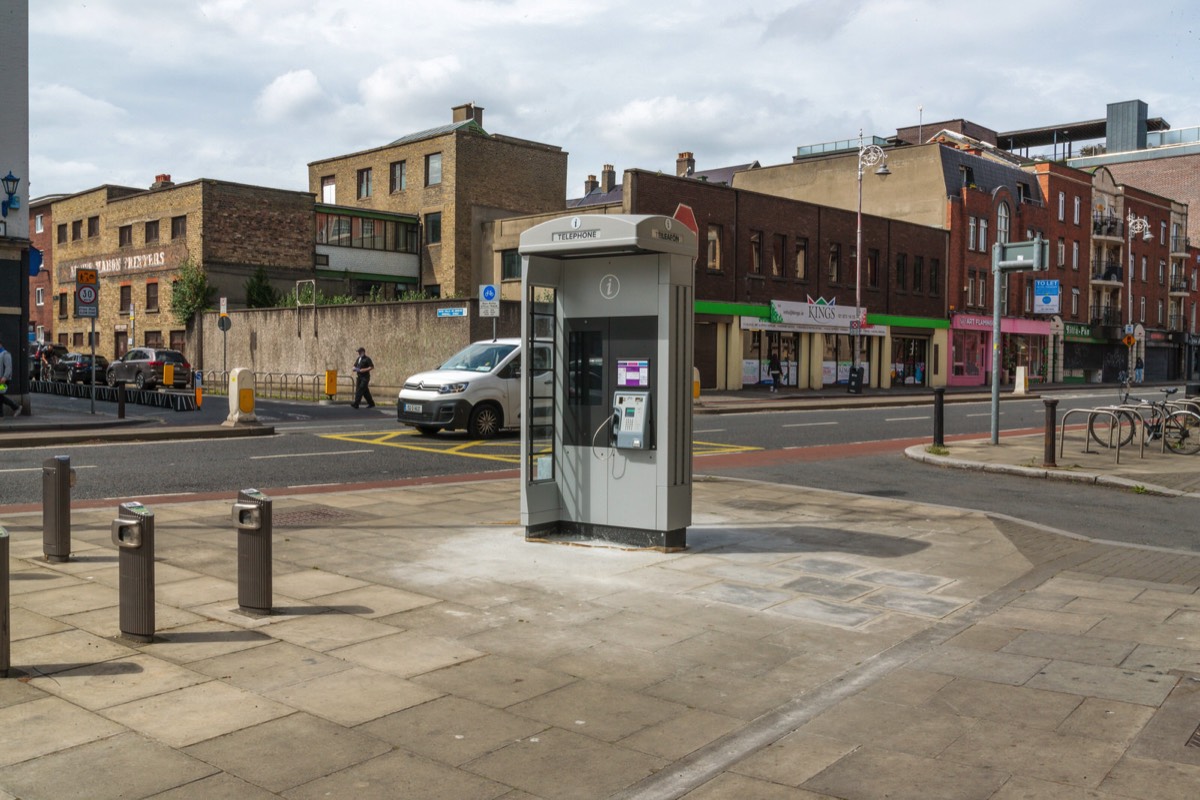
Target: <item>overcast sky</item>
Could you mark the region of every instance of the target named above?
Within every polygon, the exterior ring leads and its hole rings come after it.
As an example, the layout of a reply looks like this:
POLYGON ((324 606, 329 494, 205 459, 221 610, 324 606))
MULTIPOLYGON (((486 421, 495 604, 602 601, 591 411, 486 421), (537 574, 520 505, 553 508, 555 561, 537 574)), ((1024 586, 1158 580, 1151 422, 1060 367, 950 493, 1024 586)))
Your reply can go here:
POLYGON ((31 196, 75 192, 107 183, 146 187, 162 172, 181 182, 203 177, 306 191, 308 162, 385 144, 405 134, 448 123, 452 106, 471 101, 485 108, 484 127, 490 131, 557 145, 570 153, 566 196, 580 196, 586 176, 609 164, 673 172, 677 153, 693 150, 700 170, 757 161, 767 165, 788 162, 798 145, 895 132, 900 127, 962 117, 1000 131, 1105 117, 1107 103, 1140 98, 1175 128, 1200 126, 1200 3, 1114 0, 1011 0, 1005 3, 965 3, 947 0, 688 0, 100 0, 30 0, 31 196))

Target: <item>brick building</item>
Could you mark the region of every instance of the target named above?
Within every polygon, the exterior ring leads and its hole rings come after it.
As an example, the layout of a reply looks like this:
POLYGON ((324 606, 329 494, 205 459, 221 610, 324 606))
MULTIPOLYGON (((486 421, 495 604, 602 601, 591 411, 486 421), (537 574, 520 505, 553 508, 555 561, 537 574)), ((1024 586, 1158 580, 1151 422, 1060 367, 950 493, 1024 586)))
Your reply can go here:
MULTIPOLYGON (((681 176, 634 169, 625 171, 619 192, 615 185, 585 186, 585 196, 601 195, 618 201, 575 206, 565 211, 495 221, 484 225, 484 268, 506 297, 519 298, 520 275, 519 238, 522 231, 553 217, 579 213, 659 214, 671 216, 681 203, 692 207, 699 226, 700 252, 695 274, 695 360, 704 388, 738 388, 765 379, 765 362, 774 350, 785 364, 785 384, 808 389, 845 381, 853 358, 852 326, 855 305, 856 215, 845 210, 736 189, 724 183, 701 180, 681 153, 681 176)), ((869 385, 889 385, 894 369, 900 382, 937 386, 946 379, 933 358, 946 348, 945 281, 946 233, 935 228, 870 216, 864 220, 863 301, 868 325, 862 329, 863 359, 869 385), (899 261, 909 266, 902 281, 879 265, 899 261)))
POLYGON ((470 296, 481 282, 474 256, 481 226, 487 221, 509 216, 562 210, 566 184, 567 153, 556 146, 490 133, 483 128, 483 108, 470 103, 454 107, 451 124, 406 135, 386 145, 372 149, 315 161, 309 164, 309 187, 321 203, 419 216, 421 222, 420 287, 433 296, 470 296))
POLYGON ((29 277, 29 325, 37 343, 58 341, 54 335, 54 325, 56 317, 55 295, 52 278, 53 264, 53 250, 52 246, 54 234, 53 205, 63 195, 53 195, 32 199, 29 204, 30 236, 31 246, 42 253, 42 264, 37 274, 29 277))
MULTIPOLYGON (((312 277, 314 252, 313 199, 310 194, 203 179, 175 185, 168 175, 160 175, 149 190, 105 185, 57 199, 52 204, 54 238, 47 252, 51 254, 56 339, 71 349, 85 348, 92 321, 74 314, 75 273, 78 268, 95 268, 99 274, 99 313, 95 323, 97 352, 113 359, 133 345, 164 346, 185 350, 186 325, 176 320, 171 308, 171 284, 180 266, 188 259, 204 269, 217 294, 243 300, 245 281, 261 266, 277 282, 312 277)), ((197 363, 201 354, 187 353, 197 363)))

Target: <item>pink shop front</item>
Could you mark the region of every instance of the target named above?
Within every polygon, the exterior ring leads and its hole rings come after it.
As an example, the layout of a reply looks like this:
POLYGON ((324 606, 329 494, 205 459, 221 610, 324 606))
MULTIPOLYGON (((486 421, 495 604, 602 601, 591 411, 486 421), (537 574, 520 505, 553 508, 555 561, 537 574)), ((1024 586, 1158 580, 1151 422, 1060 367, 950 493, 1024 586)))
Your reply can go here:
MULTIPOLYGON (((983 315, 955 314, 951 322, 950 371, 947 384, 953 386, 990 386, 992 352, 993 317, 983 315)), ((1051 326, 1049 321, 1014 318, 1001 318, 1002 383, 1011 383, 1016 366, 1024 366, 1031 381, 1036 381, 1044 377, 1050 364, 1049 345, 1051 338, 1051 326)))

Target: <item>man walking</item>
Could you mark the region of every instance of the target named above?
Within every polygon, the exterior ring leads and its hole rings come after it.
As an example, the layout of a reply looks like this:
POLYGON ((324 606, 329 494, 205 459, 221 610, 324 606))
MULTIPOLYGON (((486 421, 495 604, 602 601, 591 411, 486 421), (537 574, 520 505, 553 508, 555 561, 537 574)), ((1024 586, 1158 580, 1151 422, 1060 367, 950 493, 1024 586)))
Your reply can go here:
POLYGON ((370 374, 374 366, 370 357, 366 355, 365 348, 361 347, 357 350, 358 356, 353 367, 356 378, 355 395, 351 407, 357 409, 362 401, 366 400, 367 408, 373 408, 375 404, 369 388, 370 374))
MULTIPOLYGON (((7 395, 8 388, 13 378, 13 365, 11 353, 6 350, 0 342, 0 383, 3 387, 0 391, 0 402, 13 410, 13 417, 21 416, 22 408, 7 395)), ((4 412, 0 410, 0 417, 4 412)))

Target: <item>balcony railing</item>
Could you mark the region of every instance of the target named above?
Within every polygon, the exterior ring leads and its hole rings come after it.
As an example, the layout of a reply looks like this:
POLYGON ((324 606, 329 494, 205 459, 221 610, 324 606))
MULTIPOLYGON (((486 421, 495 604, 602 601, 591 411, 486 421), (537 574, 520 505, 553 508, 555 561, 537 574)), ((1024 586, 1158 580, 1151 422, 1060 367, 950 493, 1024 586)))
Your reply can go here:
POLYGON ((1091 318, 1091 324, 1095 326, 1117 326, 1122 324, 1120 312, 1119 308, 1109 307, 1093 310, 1091 318))
POLYGON ((1123 237, 1124 223, 1120 217, 1114 215, 1100 214, 1093 214, 1093 235, 1102 236, 1123 237))
POLYGON ((1183 236, 1171 236, 1171 252, 1176 253, 1185 253, 1189 250, 1190 242, 1189 237, 1183 236))
POLYGON ((1123 277, 1123 271, 1121 262, 1105 259, 1093 259, 1091 266, 1091 280, 1122 281, 1123 277))
POLYGON ((1178 279, 1172 279, 1170 285, 1169 291, 1173 294, 1182 293, 1186 294, 1190 292, 1189 284, 1186 280, 1178 279))
POLYGON ((1171 314, 1168 318, 1168 330, 1173 331, 1185 331, 1185 316, 1178 314, 1171 314))

